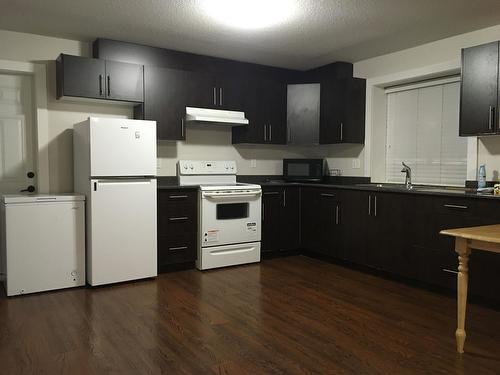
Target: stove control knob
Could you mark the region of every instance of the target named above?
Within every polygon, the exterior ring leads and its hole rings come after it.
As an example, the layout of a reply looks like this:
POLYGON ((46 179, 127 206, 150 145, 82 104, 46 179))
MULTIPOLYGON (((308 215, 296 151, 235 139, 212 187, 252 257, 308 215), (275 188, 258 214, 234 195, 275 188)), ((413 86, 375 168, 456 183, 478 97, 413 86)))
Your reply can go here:
POLYGON ((187 170, 188 168, 187 164, 184 164, 183 166, 184 170, 187 170))
POLYGON ((189 167, 192 171, 194 168, 193 163, 192 165, 191 163, 189 167))

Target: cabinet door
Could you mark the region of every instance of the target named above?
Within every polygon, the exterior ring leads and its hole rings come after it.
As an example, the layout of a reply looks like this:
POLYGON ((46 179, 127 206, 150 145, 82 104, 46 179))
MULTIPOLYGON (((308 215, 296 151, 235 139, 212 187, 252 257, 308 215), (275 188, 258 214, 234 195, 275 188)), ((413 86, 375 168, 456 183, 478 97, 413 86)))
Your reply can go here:
POLYGON ((214 108, 218 109, 218 90, 216 86, 215 77, 212 75, 204 73, 192 72, 185 71, 186 80, 184 82, 184 89, 187 95, 185 106, 204 108, 214 108))
POLYGON ((281 250, 287 251, 288 250, 297 250, 300 246, 300 189, 297 187, 284 187, 282 194, 282 206, 280 224, 279 228, 281 241, 281 250))
POLYGON ((302 220, 301 225, 301 230, 302 248, 307 251, 312 252, 316 252, 320 244, 320 238, 321 232, 318 226, 319 220, 318 212, 320 207, 319 190, 320 189, 305 187, 301 189, 301 216, 302 220))
POLYGON ((266 119, 266 115, 263 107, 262 106, 262 86, 259 79, 255 79, 250 81, 246 81, 242 89, 244 91, 243 104, 243 108, 246 118, 249 120, 249 124, 245 126, 232 127, 232 144, 245 143, 250 143, 257 144, 266 143, 267 139, 267 126, 264 126, 266 119))
POLYGON ((91 98, 105 98, 105 60, 94 59, 77 56, 66 55, 61 54, 56 62, 57 78, 57 97, 67 96, 91 98))
POLYGON ((495 42, 462 50, 462 70, 460 116, 460 136, 467 136, 485 134, 490 134, 498 132, 498 77, 499 55, 499 43, 495 42))
POLYGON ((342 133, 341 124, 343 120, 343 99, 342 95, 345 87, 345 80, 341 81, 331 81, 321 82, 320 113, 320 131, 319 140, 320 144, 329 144, 340 143, 342 138, 342 133))
POLYGON ((153 120, 157 121, 157 138, 160 140, 178 140, 185 139, 184 123, 185 109, 189 93, 188 83, 190 78, 189 72, 164 68, 149 66, 144 67, 145 86, 144 111, 143 118, 147 120, 153 120))
POLYGON ((277 188, 273 189, 266 189, 263 191, 262 202, 262 245, 261 243, 262 252, 271 252, 280 250, 281 246, 281 237, 279 232, 282 208, 282 188, 277 188))
POLYGON ((267 143, 276 144, 286 144, 286 134, 287 120, 286 111, 287 107, 286 86, 284 83, 273 81, 266 81, 263 88, 263 100, 262 104, 265 108, 266 116, 266 122, 268 129, 267 143))
POLYGON ((340 254, 340 233, 338 225, 339 205, 339 201, 338 192, 331 190, 323 190, 319 192, 320 197, 319 208, 317 213, 318 217, 316 222, 319 239, 319 243, 316 251, 325 255, 338 257, 340 254))
POLYGON ((105 61, 106 79, 106 97, 109 99, 136 102, 142 102, 144 98, 143 71, 143 66, 141 65, 127 63, 114 61, 105 61))
POLYGON ((366 79, 353 78, 346 81, 343 105, 343 118, 341 122, 341 134, 340 141, 344 143, 364 144, 365 136, 366 88, 366 79))
POLYGON ((353 263, 360 264, 366 264, 368 240, 368 235, 369 213, 371 209, 369 201, 371 193, 363 191, 346 190, 342 192, 342 204, 341 219, 342 235, 341 239, 342 243, 342 258, 353 263))

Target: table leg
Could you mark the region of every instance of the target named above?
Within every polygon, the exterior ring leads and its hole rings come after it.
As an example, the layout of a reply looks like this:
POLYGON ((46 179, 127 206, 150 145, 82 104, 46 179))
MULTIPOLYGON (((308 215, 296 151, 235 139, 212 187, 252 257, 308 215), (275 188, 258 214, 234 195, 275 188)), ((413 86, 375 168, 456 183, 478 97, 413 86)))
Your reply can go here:
POLYGON ((455 250, 458 254, 458 258, 459 262, 457 280, 457 328, 456 332, 457 350, 460 354, 464 352, 463 350, 466 337, 465 326, 466 307, 467 301, 468 277, 468 261, 471 250, 468 245, 467 240, 463 238, 456 238, 455 246, 455 250))

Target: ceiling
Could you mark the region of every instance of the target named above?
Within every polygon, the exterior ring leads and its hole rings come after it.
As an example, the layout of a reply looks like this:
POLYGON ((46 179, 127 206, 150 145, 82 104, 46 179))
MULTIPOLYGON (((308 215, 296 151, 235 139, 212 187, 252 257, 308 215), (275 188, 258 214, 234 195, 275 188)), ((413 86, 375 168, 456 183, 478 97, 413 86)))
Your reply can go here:
POLYGON ((208 55, 289 68, 306 69, 337 61, 348 61, 353 62, 485 27, 500 24, 500 1, 496 0, 296 0, 298 10, 293 17, 277 26, 254 30, 237 29, 215 22, 202 8, 200 0, 0 0, 0 28, 10 30, 89 41, 101 37, 133 42, 208 55))

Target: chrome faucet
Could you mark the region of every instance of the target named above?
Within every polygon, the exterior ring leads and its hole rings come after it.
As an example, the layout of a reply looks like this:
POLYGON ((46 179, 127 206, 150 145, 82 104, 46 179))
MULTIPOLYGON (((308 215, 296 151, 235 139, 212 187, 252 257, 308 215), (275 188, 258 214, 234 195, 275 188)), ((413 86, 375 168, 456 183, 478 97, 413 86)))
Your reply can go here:
POLYGON ((412 189, 411 170, 411 168, 404 162, 402 162, 403 168, 400 172, 405 173, 405 185, 408 190, 412 189))

